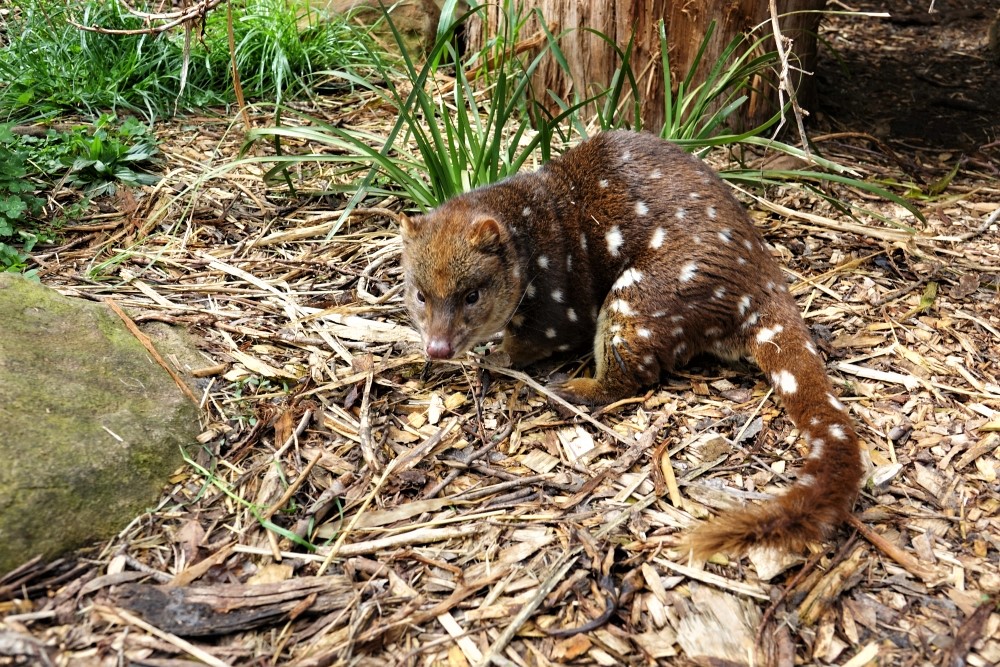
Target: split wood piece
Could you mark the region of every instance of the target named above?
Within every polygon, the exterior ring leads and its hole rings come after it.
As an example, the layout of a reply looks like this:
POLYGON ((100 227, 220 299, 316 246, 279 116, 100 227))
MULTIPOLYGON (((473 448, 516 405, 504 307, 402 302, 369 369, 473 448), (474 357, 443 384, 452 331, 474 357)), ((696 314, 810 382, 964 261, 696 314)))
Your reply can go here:
POLYGON ((244 585, 240 584, 219 584, 210 586, 180 587, 143 584, 127 584, 119 587, 112 595, 113 604, 134 612, 148 623, 166 632, 180 636, 203 636, 227 634, 285 622, 305 613, 322 613, 351 604, 356 597, 355 586, 346 578, 338 576, 304 577, 271 584, 244 585))
POLYGON ((847 522, 857 530, 867 540, 908 572, 919 578, 925 582, 929 582, 937 576, 934 569, 921 563, 904 551, 897 547, 880 535, 871 530, 868 526, 854 515, 850 515, 847 522))
POLYGON ((188 642, 175 634, 163 630, 123 609, 109 607, 105 605, 95 605, 94 610, 100 615, 116 623, 126 623, 149 633, 188 654, 199 661, 211 667, 231 667, 229 663, 224 662, 205 650, 188 642))
POLYGON ((691 583, 690 588, 690 602, 686 604, 677 628, 677 640, 686 657, 700 664, 722 664, 731 665, 754 664, 771 664, 767 657, 777 652, 773 637, 769 635, 756 642, 755 632, 761 621, 760 609, 749 600, 702 585, 691 583))
POLYGON ((815 625, 824 612, 851 586, 855 574, 867 564, 867 549, 863 546, 859 546, 845 559, 819 580, 799 606, 797 611, 802 623, 809 627, 815 625))
POLYGON ((948 659, 941 664, 952 665, 964 665, 968 654, 972 649, 975 642, 982 638, 986 624, 993 610, 999 608, 996 601, 987 599, 977 607, 973 613, 963 621, 955 634, 953 643, 948 652, 948 659))

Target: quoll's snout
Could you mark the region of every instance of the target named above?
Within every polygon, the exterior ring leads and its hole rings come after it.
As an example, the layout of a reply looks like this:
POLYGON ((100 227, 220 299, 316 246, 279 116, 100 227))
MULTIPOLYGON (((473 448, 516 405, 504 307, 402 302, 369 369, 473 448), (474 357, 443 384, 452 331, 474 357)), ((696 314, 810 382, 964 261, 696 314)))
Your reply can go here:
POLYGON ((435 360, 444 360, 454 358, 454 349, 452 345, 447 339, 440 337, 432 337, 426 342, 425 350, 428 357, 435 360))

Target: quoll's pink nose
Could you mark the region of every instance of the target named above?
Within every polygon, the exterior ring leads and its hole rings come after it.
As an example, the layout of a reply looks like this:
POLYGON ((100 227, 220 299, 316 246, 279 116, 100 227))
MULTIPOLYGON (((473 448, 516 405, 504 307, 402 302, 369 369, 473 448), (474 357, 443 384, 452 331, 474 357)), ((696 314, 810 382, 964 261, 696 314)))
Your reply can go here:
POLYGON ((449 341, 443 338, 432 338, 427 342, 426 349, 427 356, 433 359, 449 359, 453 357, 454 353, 453 347, 449 341))

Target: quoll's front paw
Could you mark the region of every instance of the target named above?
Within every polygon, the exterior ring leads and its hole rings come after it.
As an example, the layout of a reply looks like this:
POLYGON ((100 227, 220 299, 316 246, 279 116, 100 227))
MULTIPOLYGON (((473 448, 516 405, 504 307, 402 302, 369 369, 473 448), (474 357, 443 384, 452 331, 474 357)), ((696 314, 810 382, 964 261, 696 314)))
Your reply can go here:
POLYGON ((548 389, 565 400, 572 403, 594 405, 608 402, 605 396, 605 391, 599 382, 593 379, 584 378, 555 381, 547 385, 548 389))

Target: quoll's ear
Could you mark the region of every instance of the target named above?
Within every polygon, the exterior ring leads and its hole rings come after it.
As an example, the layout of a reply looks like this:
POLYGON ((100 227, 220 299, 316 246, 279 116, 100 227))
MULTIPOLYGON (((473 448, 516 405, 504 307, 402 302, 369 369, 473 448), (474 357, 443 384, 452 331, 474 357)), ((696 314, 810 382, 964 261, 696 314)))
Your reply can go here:
POLYGON ((423 217, 419 216, 412 219, 400 212, 400 226, 403 237, 411 237, 417 234, 422 225, 423 217))
POLYGON ((486 250, 500 246, 502 238, 502 233, 500 223, 495 219, 491 217, 478 218, 473 222, 469 232, 469 241, 472 246, 482 250, 486 250))

